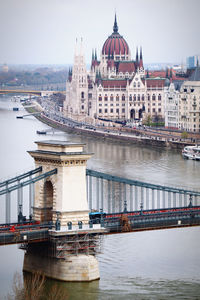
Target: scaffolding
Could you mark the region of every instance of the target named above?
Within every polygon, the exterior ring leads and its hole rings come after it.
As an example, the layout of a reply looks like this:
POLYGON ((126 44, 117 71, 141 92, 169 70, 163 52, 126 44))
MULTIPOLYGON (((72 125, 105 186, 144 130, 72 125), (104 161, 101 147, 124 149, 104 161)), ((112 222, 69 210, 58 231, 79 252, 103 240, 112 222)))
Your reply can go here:
POLYGON ((64 259, 68 257, 68 256, 75 255, 83 254, 88 255, 96 255, 96 254, 101 252, 101 244, 102 235, 96 234, 98 233, 81 232, 77 232, 76 234, 71 235, 67 235, 63 237, 55 237, 51 238, 51 241, 54 246, 54 251, 53 256, 60 259, 64 259))
POLYGON ((85 255, 92 255, 94 256, 101 253, 101 249, 103 234, 98 232, 85 232, 77 231, 76 233, 64 235, 65 236, 50 236, 48 241, 37 243, 21 244, 20 248, 31 254, 36 254, 36 255, 52 257, 53 258, 66 260, 69 256, 82 254, 85 255))

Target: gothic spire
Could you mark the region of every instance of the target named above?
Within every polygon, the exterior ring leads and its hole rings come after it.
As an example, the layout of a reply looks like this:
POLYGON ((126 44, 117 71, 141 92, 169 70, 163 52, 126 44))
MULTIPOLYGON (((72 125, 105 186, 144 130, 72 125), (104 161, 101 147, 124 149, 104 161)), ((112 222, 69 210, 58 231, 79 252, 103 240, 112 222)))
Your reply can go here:
POLYGON ((118 33, 118 27, 117 23, 116 12, 115 15, 115 19, 114 23, 113 30, 114 33, 118 33))
POLYGON ((92 48, 92 62, 94 59, 94 50, 92 48))
POLYGON ((142 47, 140 47, 140 60, 144 59, 142 57, 142 47))
POLYGON ((136 62, 137 64, 139 60, 138 55, 138 48, 137 46, 136 53, 136 62))
POLYGON ((140 55, 139 68, 142 69, 143 68, 143 64, 142 51, 142 47, 140 47, 140 55))
POLYGON ((94 57, 96 61, 97 59, 97 52, 95 48, 95 56, 94 57))

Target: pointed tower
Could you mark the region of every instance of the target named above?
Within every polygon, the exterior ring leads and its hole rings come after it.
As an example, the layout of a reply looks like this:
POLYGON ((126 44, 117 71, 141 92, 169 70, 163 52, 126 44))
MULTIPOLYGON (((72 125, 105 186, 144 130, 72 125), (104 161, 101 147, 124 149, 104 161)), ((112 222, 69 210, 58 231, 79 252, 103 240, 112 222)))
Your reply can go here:
POLYGON ((113 31, 114 33, 118 33, 118 27, 117 23, 116 12, 115 14, 115 18, 114 22, 113 31))
POLYGON ((138 53, 138 46, 136 49, 136 64, 138 67, 139 62, 138 53))
POLYGON ((131 53, 128 44, 121 34, 120 36, 117 20, 116 13, 115 14, 114 21, 113 30, 112 34, 107 38, 103 45, 101 53, 101 57, 100 70, 103 77, 105 77, 108 75, 107 72, 107 61, 111 59, 113 59, 116 61, 130 61, 131 59, 131 53))
POLYGON ((145 68, 143 66, 143 62, 142 51, 142 47, 140 47, 140 55, 139 68, 141 69, 145 68))
POLYGON ((68 108, 66 110, 71 113, 77 115, 83 115, 87 114, 88 110, 88 103, 87 99, 88 91, 88 87, 87 72, 83 48, 83 41, 81 37, 81 41, 79 51, 78 50, 78 46, 77 41, 76 39, 75 51, 73 69, 72 74, 72 78, 70 84, 67 84, 66 91, 66 104, 68 108))

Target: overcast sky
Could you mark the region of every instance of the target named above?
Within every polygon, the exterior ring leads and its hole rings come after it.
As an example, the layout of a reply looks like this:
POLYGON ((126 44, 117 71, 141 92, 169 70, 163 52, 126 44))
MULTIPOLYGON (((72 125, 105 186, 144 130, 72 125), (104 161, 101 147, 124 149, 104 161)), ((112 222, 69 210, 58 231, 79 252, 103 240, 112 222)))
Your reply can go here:
POLYGON ((161 62, 169 62, 178 63, 185 62, 186 57, 200 53, 200 0, 82 0, 0 0, 0 64, 4 63, 11 64, 67 64, 73 62, 74 49, 76 38, 83 38, 84 50, 87 64, 91 61, 92 48, 97 48, 98 59, 103 45, 106 39, 113 31, 114 16, 116 10, 119 32, 126 40, 129 46, 133 59, 135 55, 136 46, 142 46, 143 50, 144 63, 161 62))

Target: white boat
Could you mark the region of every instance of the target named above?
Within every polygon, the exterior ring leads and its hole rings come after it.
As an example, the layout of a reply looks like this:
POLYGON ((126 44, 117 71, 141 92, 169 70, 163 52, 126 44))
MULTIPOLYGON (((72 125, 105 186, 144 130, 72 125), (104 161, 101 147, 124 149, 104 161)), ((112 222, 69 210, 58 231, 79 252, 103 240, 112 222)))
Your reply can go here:
POLYGON ((188 146, 184 147, 184 149, 182 151, 182 156, 185 158, 195 160, 200 160, 200 145, 197 145, 193 146, 188 146))

